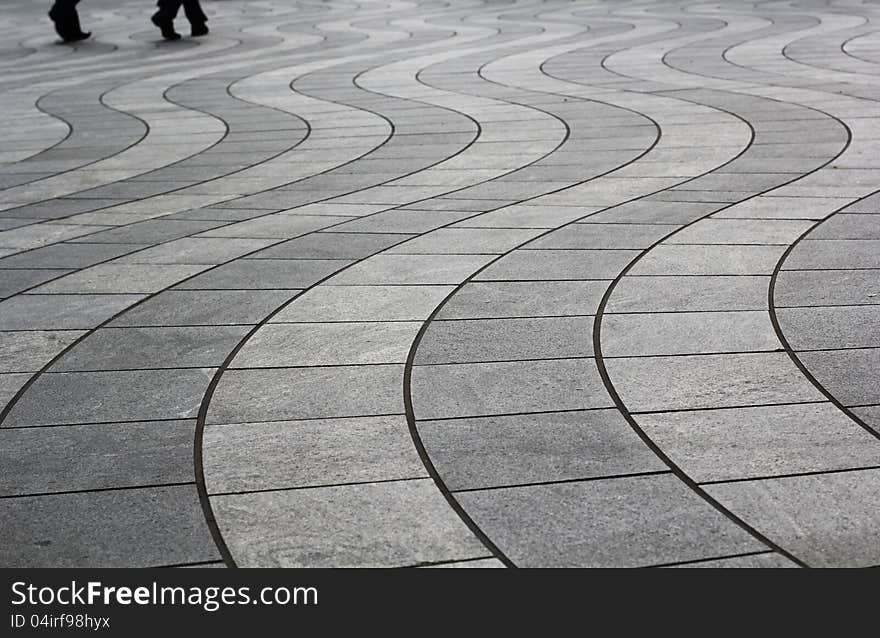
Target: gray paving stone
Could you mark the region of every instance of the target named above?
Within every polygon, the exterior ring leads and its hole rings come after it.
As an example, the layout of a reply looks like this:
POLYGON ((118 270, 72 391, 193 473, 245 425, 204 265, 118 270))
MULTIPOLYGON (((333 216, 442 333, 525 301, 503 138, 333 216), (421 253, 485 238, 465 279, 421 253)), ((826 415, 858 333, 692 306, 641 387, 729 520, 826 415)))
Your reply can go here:
POLYGON ((709 493, 772 540, 811 566, 818 567, 862 567, 880 564, 880 548, 876 542, 880 527, 880 516, 876 507, 880 489, 880 470, 863 470, 850 472, 813 475, 707 486, 709 493))
POLYGON ((458 284, 495 257, 488 255, 461 255, 452 260, 446 255, 400 255, 380 254, 355 264, 333 279, 332 285, 383 285, 406 284, 458 284))
POLYGON ((612 403, 604 389, 593 359, 564 360, 419 366, 412 368, 411 391, 415 416, 419 419, 440 419, 467 416, 482 416, 544 411, 570 410, 611 407, 612 403))
POLYGON ((407 239, 410 235, 323 232, 325 233, 316 233, 290 240, 278 245, 261 251, 252 257, 256 258, 299 259, 361 259, 386 249, 407 239))
POLYGON ((530 280, 531 281, 605 279, 613 279, 634 258, 638 255, 638 251, 630 250, 518 250, 503 257, 481 272, 475 277, 476 281, 530 280))
POLYGON ((808 236, 812 239, 880 239, 880 215, 852 214, 846 214, 838 213, 822 223, 808 236))
POLYGON ((187 281, 177 287, 181 290, 202 290, 219 289, 224 290, 299 289, 308 287, 346 266, 349 262, 341 260, 301 260, 256 259, 234 261, 220 266, 187 281))
POLYGON ((788 245, 792 243, 813 225, 813 221, 793 220, 755 220, 707 218, 681 230, 667 240, 668 244, 763 245, 788 245))
POLYGON ((408 321, 425 319, 454 288, 450 286, 378 286, 320 286, 307 291, 275 316, 271 322, 390 321, 408 321))
POLYGON ((314 366, 405 363, 412 344, 422 324, 418 322, 353 322, 342 323, 279 324, 263 326, 249 339, 230 365, 234 368, 255 368, 289 366, 314 366))
POLYGON ((864 407, 859 407, 851 408, 850 411, 865 424, 879 434, 880 434, 880 406, 868 406, 864 407))
POLYGON ((610 378, 625 405, 633 412, 728 407, 814 401, 820 401, 825 398, 801 373, 786 353, 749 353, 742 354, 699 355, 609 359, 605 361, 610 378))
POLYGON ((433 210, 429 212, 417 210, 394 209, 382 212, 362 218, 343 223, 336 228, 339 232, 354 233, 358 232, 369 233, 402 233, 406 234, 423 233, 460 221, 476 213, 463 210, 433 210))
POLYGON ((138 250, 146 246, 137 244, 84 244, 59 243, 8 256, 0 260, 0 269, 11 268, 82 268, 138 250))
POLYGON ((450 228, 439 229, 397 245, 388 250, 388 254, 448 254, 452 255, 469 254, 500 254, 513 249, 538 235, 541 230, 517 229, 450 228))
POLYGON ((660 475, 514 488, 458 494, 459 500, 476 523, 515 564, 522 567, 634 567, 715 557, 721 555, 762 550, 766 548, 708 504, 672 475, 660 475))
POLYGON ((638 437, 618 411, 609 409, 484 418, 423 421, 418 424, 418 432, 431 460, 449 490, 474 489, 541 482, 603 477, 668 469, 638 437))
POLYGON ((115 327, 132 326, 216 325, 233 324, 255 324, 260 322, 282 304, 300 292, 296 290, 226 290, 210 291, 166 290, 129 310, 108 324, 115 327))
POLYGON ((753 407, 687 412, 639 415, 635 418, 647 435, 687 474, 697 482, 730 480, 873 466, 880 465, 880 443, 830 403, 753 407))
POLYGON ((487 550, 470 532, 429 479, 213 497, 211 500, 227 543, 241 565, 251 567, 373 567, 404 566, 427 562, 483 557, 487 550))
POLYGON ((667 225, 598 223, 580 223, 570 225, 555 231, 529 244, 529 249, 630 249, 647 248, 676 229, 667 225))
POLYGON ((194 485, 5 499, 0 499, 0 517, 6 541, 0 547, 0 561, 10 567, 139 567, 216 560, 218 555, 205 521, 194 485))
POLYGON ((874 271, 866 270, 812 271, 787 271, 783 270, 779 272, 775 289, 775 302, 777 307, 793 307, 802 306, 875 304, 880 303, 880 281, 874 271))
POLYGON ((17 403, 4 422, 4 426, 47 425, 166 419, 195 418, 202 398, 214 371, 209 369, 145 371, 56 373, 41 375, 17 403))
POLYGON ((877 382, 877 371, 880 367, 880 348, 852 349, 835 351, 801 352, 797 355, 813 376, 837 399, 844 405, 867 405, 880 403, 880 386, 877 382))
POLYGON ((4 373, 0 375, 0 403, 1 409, 5 408, 8 403, 25 384, 30 378, 31 374, 8 374, 4 373))
POLYGON ((8 269, 2 271, 2 279, 0 279, 0 298, 6 297, 10 297, 23 291, 34 288, 43 283, 60 277, 72 271, 69 270, 55 269, 40 269, 36 270, 26 269, 8 269))
POLYGON ((30 331, 0 332, 0 372, 37 372, 55 356, 85 333, 81 331, 69 330, 71 331, 30 331))
POLYGON ((75 425, 62 427, 0 428, 0 458, 2 462, 0 473, 0 495, 5 496, 47 493, 76 490, 88 490, 188 482, 193 480, 192 454, 195 421, 157 421, 142 423, 114 423, 95 425, 75 425))
POLYGON ((34 293, 47 294, 70 293, 109 293, 113 294, 124 293, 153 293, 177 283, 202 271, 207 267, 203 265, 161 264, 130 264, 108 263, 91 267, 71 274, 33 289, 34 293))
POLYGON ((218 367, 250 329, 246 326, 213 326, 209 327, 153 327, 103 328, 91 334, 64 355, 50 370, 54 372, 168 368, 183 367, 218 367))
POLYGON ((276 240, 295 237, 341 223, 350 218, 340 217, 273 214, 262 217, 238 222, 209 230, 202 233, 198 237, 246 238, 267 238, 276 240))
POLYGON ((647 198, 621 204, 590 216, 587 221, 594 223, 610 223, 681 224, 686 224, 721 208, 724 204, 697 202, 671 202, 655 200, 647 198))
POLYGON ((592 356, 592 317, 556 317, 552 318, 463 320, 457 321, 436 321, 430 324, 419 345, 415 360, 415 365, 450 363, 482 362, 592 356))
POLYGON ((880 268, 880 239, 848 240, 818 240, 806 239, 794 249, 782 267, 787 270, 880 268))
POLYGON ((403 365, 370 365, 259 370, 230 370, 224 374, 216 390, 208 412, 207 423, 218 424, 278 420, 399 414, 403 409, 401 391, 403 365))
POLYGON ((785 250, 786 246, 722 245, 669 245, 663 244, 653 249, 634 265, 629 274, 636 275, 771 275, 785 250))
POLYGON ((794 350, 805 350, 831 348, 880 347, 880 305, 867 306, 843 306, 812 308, 781 308, 777 310, 777 317, 783 333, 794 350))
POLYGON ((337 484, 426 477, 427 473, 412 443, 405 416, 392 416, 220 425, 209 426, 204 431, 203 458, 207 488, 210 494, 263 490, 324 486, 337 484), (253 459, 261 459, 257 465, 253 459))
POLYGON ((220 221, 205 221, 152 219, 122 227, 94 233, 85 238, 71 241, 78 242, 121 244, 119 243, 142 244, 153 244, 168 241, 217 227, 225 223, 220 221))
POLYGON ((158 246, 134 253, 118 259, 115 263, 146 264, 201 264, 214 265, 237 258, 257 250, 274 241, 269 239, 245 239, 194 237, 174 240, 158 246))
POLYGON ((718 311, 757 311, 767 307, 767 291, 770 281, 769 276, 711 276, 699 277, 677 276, 635 276, 627 274, 618 283, 610 297, 605 309, 605 313, 650 312, 680 312, 713 310, 718 311))
POLYGON ((608 281, 543 281, 539 282, 470 282, 461 288, 438 313, 437 319, 472 319, 487 318, 583 315, 594 314, 608 285, 608 281))
POLYGON ((760 311, 732 311, 728 312, 715 312, 605 315, 602 319, 601 342, 603 356, 610 357, 763 351, 780 350, 782 346, 775 333, 768 313, 760 311))
POLYGON ((0 302, 0 328, 5 330, 91 329, 143 298, 143 295, 112 295, 90 294, 88 295, 23 295, 0 302))

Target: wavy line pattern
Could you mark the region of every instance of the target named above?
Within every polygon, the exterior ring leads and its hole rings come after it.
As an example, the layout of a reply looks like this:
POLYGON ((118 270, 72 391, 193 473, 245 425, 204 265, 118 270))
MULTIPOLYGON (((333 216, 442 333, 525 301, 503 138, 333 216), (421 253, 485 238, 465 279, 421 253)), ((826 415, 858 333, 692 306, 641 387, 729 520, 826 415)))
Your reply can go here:
POLYGON ((139 3, 90 0, 80 10, 95 39, 59 46, 31 3, 13 0, 0 21, 0 140, 0 493, 0 560, 7 566, 847 567, 880 565, 880 304, 880 153, 880 42, 877 6, 840 0, 713 4, 687 0, 630 0, 625 2, 357 0, 295 3, 231 0, 211 6, 211 37, 158 42, 139 3))

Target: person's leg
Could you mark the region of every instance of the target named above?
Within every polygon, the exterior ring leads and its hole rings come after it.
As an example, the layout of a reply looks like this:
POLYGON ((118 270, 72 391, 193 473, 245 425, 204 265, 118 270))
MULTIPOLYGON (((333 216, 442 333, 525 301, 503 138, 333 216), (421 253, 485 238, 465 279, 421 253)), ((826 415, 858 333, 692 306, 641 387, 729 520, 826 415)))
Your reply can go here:
POLYGON ((186 16, 191 25, 191 36, 198 36, 207 35, 209 30, 206 24, 208 18, 204 13, 200 5, 199 0, 183 0, 182 4, 186 16))
POLYGON ((156 26, 160 28, 163 38, 170 40, 179 40, 181 36, 174 31, 173 22, 176 17, 181 5, 182 0, 158 0, 157 4, 158 8, 157 12, 152 16, 151 20, 156 26))

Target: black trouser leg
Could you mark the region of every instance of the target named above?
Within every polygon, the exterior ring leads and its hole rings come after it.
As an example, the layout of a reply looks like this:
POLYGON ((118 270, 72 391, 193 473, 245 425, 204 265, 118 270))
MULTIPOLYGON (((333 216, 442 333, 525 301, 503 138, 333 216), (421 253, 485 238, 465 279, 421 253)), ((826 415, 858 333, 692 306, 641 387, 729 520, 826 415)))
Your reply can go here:
POLYGON ((182 4, 182 0, 158 0, 157 4, 158 8, 155 18, 163 22, 170 22, 175 19, 182 4))
POLYGON ((204 24, 208 19, 204 13, 200 5, 199 0, 182 0, 182 3, 185 14, 190 24, 195 25, 204 24))

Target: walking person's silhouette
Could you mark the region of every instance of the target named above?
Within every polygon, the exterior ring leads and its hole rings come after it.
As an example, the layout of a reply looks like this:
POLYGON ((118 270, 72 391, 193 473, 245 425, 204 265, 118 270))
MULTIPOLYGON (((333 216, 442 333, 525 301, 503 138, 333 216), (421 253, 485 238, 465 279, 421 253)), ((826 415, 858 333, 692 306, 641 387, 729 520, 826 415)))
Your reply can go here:
POLYGON ((56 0, 49 12, 49 17, 53 20, 56 32, 66 42, 74 42, 87 39, 92 33, 82 31, 78 14, 76 7, 80 0, 56 0))
POLYGON ((170 40, 177 40, 181 37, 174 29, 173 22, 182 4, 187 20, 191 23, 191 36, 201 36, 209 33, 206 23, 208 19, 202 10, 198 0, 157 0, 158 10, 150 19, 161 31, 163 38, 170 40))

